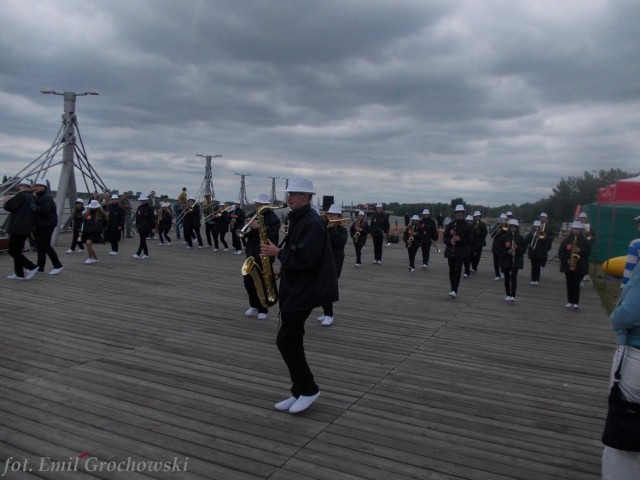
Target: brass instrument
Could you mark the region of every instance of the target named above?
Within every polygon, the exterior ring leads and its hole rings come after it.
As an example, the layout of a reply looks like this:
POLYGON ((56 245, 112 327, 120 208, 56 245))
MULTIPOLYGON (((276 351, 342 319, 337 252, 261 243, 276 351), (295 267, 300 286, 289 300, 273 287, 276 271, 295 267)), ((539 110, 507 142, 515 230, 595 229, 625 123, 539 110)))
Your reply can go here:
POLYGON ((577 264, 581 257, 579 256, 580 249, 577 245, 578 236, 574 234, 574 239, 572 243, 571 253, 570 257, 568 261, 569 271, 573 272, 577 269, 577 264))
POLYGON ((508 220, 505 220, 501 226, 498 224, 490 234, 490 238, 495 238, 500 231, 509 231, 508 220))
POLYGON ((508 252, 511 256, 515 257, 517 248, 517 245, 514 240, 515 238, 515 234, 513 234, 511 240, 511 244, 508 252))
POLYGON ((361 235, 361 231, 364 227, 364 220, 358 220, 355 227, 361 229, 356 231, 353 236, 353 240, 354 244, 357 244, 361 235))
MULTIPOLYGON (((249 256, 242 265, 241 271, 243 276, 249 276, 255 287, 260 303, 264 308, 268 308, 278 302, 278 294, 276 282, 276 278, 271 261, 270 256, 260 256, 261 263, 261 267, 257 265, 253 257, 249 256)), ((260 245, 265 244, 269 241, 266 228, 264 224, 264 211, 270 209, 278 209, 287 207, 288 205, 273 207, 268 205, 264 205, 257 208, 256 213, 247 224, 248 226, 254 219, 258 224, 258 229, 260 240, 260 245)))
POLYGON ((407 227, 407 231, 411 230, 410 236, 408 237, 407 242, 407 249, 411 249, 413 243, 414 243, 418 225, 410 225, 407 227))
MULTIPOLYGON (((245 219, 245 224, 239 231, 238 236, 241 238, 245 238, 252 231, 253 227, 251 227, 251 223, 256 220, 261 213, 262 209, 266 208, 274 210, 276 209, 280 209, 288 207, 288 204, 282 204, 284 205, 276 206, 263 205, 257 208, 254 215, 249 218, 245 219)), ((282 230, 286 236, 287 231, 283 225, 282 230)))
POLYGON ((226 212, 228 212, 234 209, 235 209, 235 205, 231 205, 231 206, 221 209, 219 209, 205 216, 205 222, 211 219, 212 218, 219 218, 226 212))
POLYGON ((329 219, 329 217, 323 214, 322 218, 327 228, 330 228, 334 226, 345 226, 352 222, 350 218, 329 219))

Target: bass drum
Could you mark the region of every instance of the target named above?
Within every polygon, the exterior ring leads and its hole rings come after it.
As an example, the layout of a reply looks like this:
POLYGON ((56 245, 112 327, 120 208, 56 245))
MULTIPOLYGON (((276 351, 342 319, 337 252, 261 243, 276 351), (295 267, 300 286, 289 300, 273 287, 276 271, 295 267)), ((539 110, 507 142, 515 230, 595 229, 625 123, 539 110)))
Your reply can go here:
POLYGON ((389 233, 387 237, 388 243, 399 243, 400 238, 399 234, 395 233, 389 233))

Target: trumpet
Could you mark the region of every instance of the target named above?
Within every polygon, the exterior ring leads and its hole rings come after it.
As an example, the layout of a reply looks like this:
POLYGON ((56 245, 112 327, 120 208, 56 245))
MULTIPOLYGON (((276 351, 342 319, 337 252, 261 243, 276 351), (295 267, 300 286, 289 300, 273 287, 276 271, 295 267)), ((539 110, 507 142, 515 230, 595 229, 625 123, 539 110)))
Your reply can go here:
POLYGON ((508 224, 508 220, 506 220, 500 227, 499 223, 490 234, 490 238, 495 238, 499 232, 503 231, 508 231, 509 229, 508 224))
POLYGON ((205 222, 211 219, 212 218, 219 218, 226 212, 228 212, 236 208, 234 204, 223 209, 219 209, 209 214, 205 217, 205 222))
POLYGON ((331 228, 335 226, 345 226, 351 223, 351 219, 349 218, 329 219, 329 217, 323 214, 322 218, 327 228, 331 228))

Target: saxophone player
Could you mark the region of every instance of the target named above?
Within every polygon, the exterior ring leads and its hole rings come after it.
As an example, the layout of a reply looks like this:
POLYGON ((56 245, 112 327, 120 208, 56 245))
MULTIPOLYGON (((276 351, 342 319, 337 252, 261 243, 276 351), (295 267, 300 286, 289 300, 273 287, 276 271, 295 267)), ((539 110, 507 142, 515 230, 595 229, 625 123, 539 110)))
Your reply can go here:
POLYGON ((313 184, 310 180, 302 178, 292 178, 287 188, 287 202, 292 211, 288 214, 289 226, 282 249, 271 242, 261 246, 261 255, 277 256, 281 264, 279 307, 281 314, 281 325, 277 335, 277 346, 288 369, 292 383, 291 396, 273 405, 277 410, 292 413, 299 413, 307 409, 320 395, 319 388, 308 365, 304 349, 304 324, 314 308, 338 300, 338 281, 330 243, 325 223, 312 208, 313 184))
POLYGON ((409 272, 415 272, 415 260, 417 252, 421 245, 424 234, 421 228, 419 215, 413 215, 403 234, 403 239, 408 252, 409 262, 409 272))
POLYGON ((448 259, 449 273, 449 277, 451 289, 449 296, 454 299, 456 298, 461 277, 463 265, 464 261, 470 257, 473 238, 472 230, 465 220, 465 206, 459 203, 455 208, 454 219, 446 227, 443 238, 445 245, 444 257, 448 259))
POLYGON ((499 243, 500 267, 504 275, 504 285, 506 294, 505 301, 513 304, 515 301, 517 286, 517 279, 518 271, 524 268, 524 254, 527 247, 526 241, 519 232, 520 228, 518 219, 511 219, 509 222, 509 228, 508 232, 501 235, 499 243))
POLYGON ((361 267, 361 253, 363 248, 366 243, 369 232, 369 225, 366 219, 365 211, 358 211, 357 221, 352 224, 350 228, 350 235, 353 241, 356 255, 355 267, 361 267))
POLYGON ((579 221, 574 221, 571 225, 571 233, 561 242, 558 253, 558 257, 561 263, 560 271, 565 273, 568 303, 564 307, 575 310, 579 310, 580 288, 581 278, 588 273, 589 264, 588 260, 591 244, 584 234, 584 225, 579 221))
MULTIPOLYGON (((258 319, 262 320, 266 320, 268 316, 268 309, 261 304, 256 287, 254 283, 249 276, 244 276, 244 283, 249 299, 249 307, 244 314, 247 316, 253 316, 257 314, 258 319)), ((260 252, 260 232, 255 217, 246 220, 251 229, 246 235, 246 258, 252 257, 256 264, 261 265, 260 252)), ((269 209, 265 209, 263 213, 263 223, 268 238, 271 243, 277 245, 279 240, 279 234, 281 222, 276 213, 269 209)), ((259 207, 271 204, 268 194, 260 194, 253 200, 256 211, 259 207)), ((275 256, 270 255, 270 260, 272 264, 275 260, 275 256)))
POLYGON ((482 215, 480 211, 476 210, 473 214, 474 221, 473 228, 473 247, 471 259, 471 272, 476 274, 482 254, 483 247, 486 246, 486 238, 488 234, 488 228, 485 222, 482 221, 482 215))
POLYGON ((234 248, 234 255, 242 255, 242 245, 241 238, 239 234, 239 229, 245 224, 246 215, 239 201, 236 201, 233 209, 229 212, 230 222, 230 227, 232 238, 232 245, 234 248))
POLYGON ((535 220, 530 231, 525 238, 525 240, 527 247, 527 254, 531 264, 531 279, 530 284, 536 286, 540 286, 540 279, 543 262, 547 260, 547 242, 545 238, 542 238, 541 229, 541 223, 539 220, 535 220))
MULTIPOLYGON (((420 228, 423 234, 421 244, 420 246, 422 254, 422 264, 421 269, 427 269, 429 264, 431 246, 433 242, 437 242, 439 234, 436 222, 431 216, 429 209, 425 208, 422 212, 422 217, 420 220, 420 228)), ((437 254, 440 250, 436 248, 437 254)))

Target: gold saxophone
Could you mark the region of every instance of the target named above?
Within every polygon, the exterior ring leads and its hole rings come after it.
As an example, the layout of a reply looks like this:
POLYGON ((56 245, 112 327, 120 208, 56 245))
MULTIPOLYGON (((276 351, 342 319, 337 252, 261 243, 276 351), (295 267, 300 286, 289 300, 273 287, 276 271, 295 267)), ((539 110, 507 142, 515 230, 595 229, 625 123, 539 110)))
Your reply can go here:
POLYGON ((356 231, 353 236, 353 240, 354 244, 357 244, 361 235, 361 231, 364 227, 364 221, 357 220, 356 228, 358 228, 361 230, 356 230, 356 231))
POLYGON ((409 225, 406 230, 411 230, 411 233, 407 240, 407 248, 411 250, 412 245, 415 240, 416 231, 417 229, 417 225, 409 225))
POLYGON ((568 261, 569 271, 575 271, 577 267, 577 264, 581 257, 579 256, 580 249, 577 245, 578 236, 574 236, 574 239, 572 244, 571 253, 570 257, 568 261))
MULTIPOLYGON (((261 267, 257 265, 253 257, 249 256, 242 265, 241 271, 243 276, 249 276, 254 284, 260 303, 264 308, 268 308, 277 303, 278 299, 278 294, 275 275, 271 261, 269 256, 260 256, 261 263, 261 267)), ((254 218, 258 225, 260 244, 267 244, 268 238, 266 227, 264 224, 264 211, 268 209, 273 210, 288 207, 288 205, 276 206, 263 205, 257 208, 254 218)))

